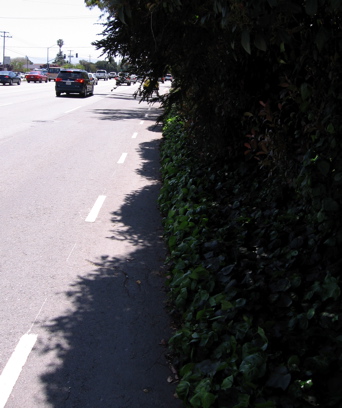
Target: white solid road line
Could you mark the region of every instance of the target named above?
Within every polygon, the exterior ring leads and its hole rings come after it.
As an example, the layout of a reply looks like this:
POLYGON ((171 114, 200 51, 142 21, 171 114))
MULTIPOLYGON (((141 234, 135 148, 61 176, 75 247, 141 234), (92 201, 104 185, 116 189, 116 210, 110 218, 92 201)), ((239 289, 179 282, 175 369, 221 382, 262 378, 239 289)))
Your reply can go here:
POLYGON ((118 162, 116 163, 121 164, 123 164, 124 163, 126 158, 128 154, 126 153, 122 153, 122 154, 118 162))
POLYGON ((134 132, 132 136, 132 138, 136 138, 138 134, 137 132, 134 132))
POLYGON ((37 335, 27 333, 22 336, 19 342, 7 363, 0 377, 0 408, 4 408, 8 399, 19 376, 25 363, 37 339, 37 335))
POLYGON ((106 196, 102 196, 102 195, 98 197, 93 207, 85 220, 87 222, 95 222, 96 219, 103 204, 106 198, 106 196))

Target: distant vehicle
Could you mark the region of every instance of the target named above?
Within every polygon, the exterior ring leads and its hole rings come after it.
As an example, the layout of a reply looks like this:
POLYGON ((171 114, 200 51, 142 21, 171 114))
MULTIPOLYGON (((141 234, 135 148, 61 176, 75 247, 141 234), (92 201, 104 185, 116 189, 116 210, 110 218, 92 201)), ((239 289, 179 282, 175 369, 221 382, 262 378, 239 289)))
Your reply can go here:
POLYGON ((55 81, 56 78, 61 68, 62 67, 49 67, 48 70, 47 75, 49 83, 51 81, 55 81))
POLYGON ((127 86, 131 86, 131 80, 130 75, 126 72, 119 72, 118 76, 116 78, 116 84, 119 85, 126 84, 127 86))
POLYGON ((94 85, 97 85, 98 83, 98 79, 95 74, 91 73, 88 73, 88 74, 91 79, 92 80, 94 81, 94 85))
POLYGON ((168 81, 172 82, 173 80, 173 78, 171 74, 166 74, 165 77, 165 82, 168 81))
POLYGON ((98 79, 98 80, 102 79, 106 81, 107 79, 108 81, 108 74, 106 70, 97 70, 96 72, 96 76, 98 79))
POLYGON ((55 81, 55 88, 56 96, 60 97, 61 93, 66 93, 67 95, 76 93, 85 98, 88 94, 93 96, 94 90, 94 81, 90 78, 88 73, 84 70, 76 69, 61 69, 55 81))
POLYGON ((1 82, 4 86, 7 82, 9 85, 13 85, 13 83, 17 83, 19 86, 21 82, 21 78, 17 73, 10 71, 0 71, 0 84, 1 82))
POLYGON ((117 74, 116 72, 109 72, 108 76, 110 80, 111 79, 114 78, 118 75, 117 74))
POLYGON ((25 76, 28 83, 29 83, 32 81, 36 83, 36 82, 43 83, 41 82, 46 82, 47 84, 48 80, 47 76, 44 72, 37 70, 36 71, 32 71, 26 74, 25 76))
POLYGON ((138 79, 137 75, 133 74, 130 75, 131 82, 133 82, 135 84, 136 83, 138 79))

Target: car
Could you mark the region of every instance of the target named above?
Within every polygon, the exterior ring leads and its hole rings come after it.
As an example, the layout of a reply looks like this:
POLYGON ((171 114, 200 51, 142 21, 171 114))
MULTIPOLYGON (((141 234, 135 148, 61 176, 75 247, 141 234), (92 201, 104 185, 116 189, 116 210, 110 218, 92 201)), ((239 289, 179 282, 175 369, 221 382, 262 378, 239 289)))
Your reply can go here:
POLYGON ((48 81, 55 81, 56 78, 61 68, 59 67, 50 67, 49 66, 47 75, 48 77, 48 81))
POLYGON ((116 72, 109 72, 108 76, 109 78, 110 79, 115 78, 117 76, 116 72))
POLYGON ((165 82, 168 81, 172 82, 173 80, 173 78, 171 74, 166 74, 165 77, 165 82))
POLYGON ((21 78, 17 73, 10 71, 0 71, 0 84, 1 82, 4 86, 7 82, 9 85, 13 85, 13 83, 17 83, 17 85, 20 85, 21 83, 21 78))
POLYGON ((97 85, 98 83, 98 79, 94 73, 88 73, 88 74, 91 79, 92 80, 94 81, 94 85, 97 85))
POLYGON ((72 94, 78 94, 83 97, 86 97, 89 93, 89 95, 93 95, 94 91, 94 80, 91 79, 87 71, 79 69, 72 69, 67 68, 60 70, 55 81, 55 88, 56 96, 59 97, 63 92, 67 95, 72 94))
POLYGON ((106 81, 108 80, 108 74, 106 70, 98 70, 96 71, 96 75, 98 79, 98 80, 102 79, 106 81))
POLYGON ((32 71, 26 74, 25 77, 28 83, 29 83, 32 81, 36 83, 37 82, 41 83, 44 82, 48 83, 48 78, 46 74, 42 71, 36 70, 37 71, 32 71))
POLYGON ((131 80, 130 75, 126 72, 119 72, 118 76, 116 78, 116 85, 120 85, 125 84, 128 86, 131 86, 131 80))
POLYGON ((131 83, 132 81, 135 85, 138 79, 137 75, 133 74, 130 75, 131 83))

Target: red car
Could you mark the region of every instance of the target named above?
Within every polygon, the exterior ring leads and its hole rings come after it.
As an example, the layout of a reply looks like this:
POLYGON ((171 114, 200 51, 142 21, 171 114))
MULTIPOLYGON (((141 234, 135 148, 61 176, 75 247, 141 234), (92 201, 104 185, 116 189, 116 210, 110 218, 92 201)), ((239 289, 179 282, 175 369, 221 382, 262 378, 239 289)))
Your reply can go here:
POLYGON ((48 78, 46 74, 41 71, 32 71, 25 75, 25 77, 28 83, 32 81, 36 83, 37 82, 41 82, 39 83, 46 82, 46 83, 48 82, 48 78))

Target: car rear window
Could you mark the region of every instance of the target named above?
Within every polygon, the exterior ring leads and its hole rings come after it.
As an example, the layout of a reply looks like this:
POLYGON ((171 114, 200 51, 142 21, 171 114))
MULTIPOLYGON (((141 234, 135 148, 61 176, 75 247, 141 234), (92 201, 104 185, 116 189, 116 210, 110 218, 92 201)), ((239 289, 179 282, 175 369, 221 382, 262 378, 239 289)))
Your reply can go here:
POLYGON ((82 72, 63 71, 61 71, 59 72, 58 77, 64 80, 71 79, 69 80, 81 79, 79 78, 84 78, 84 73, 82 72))

